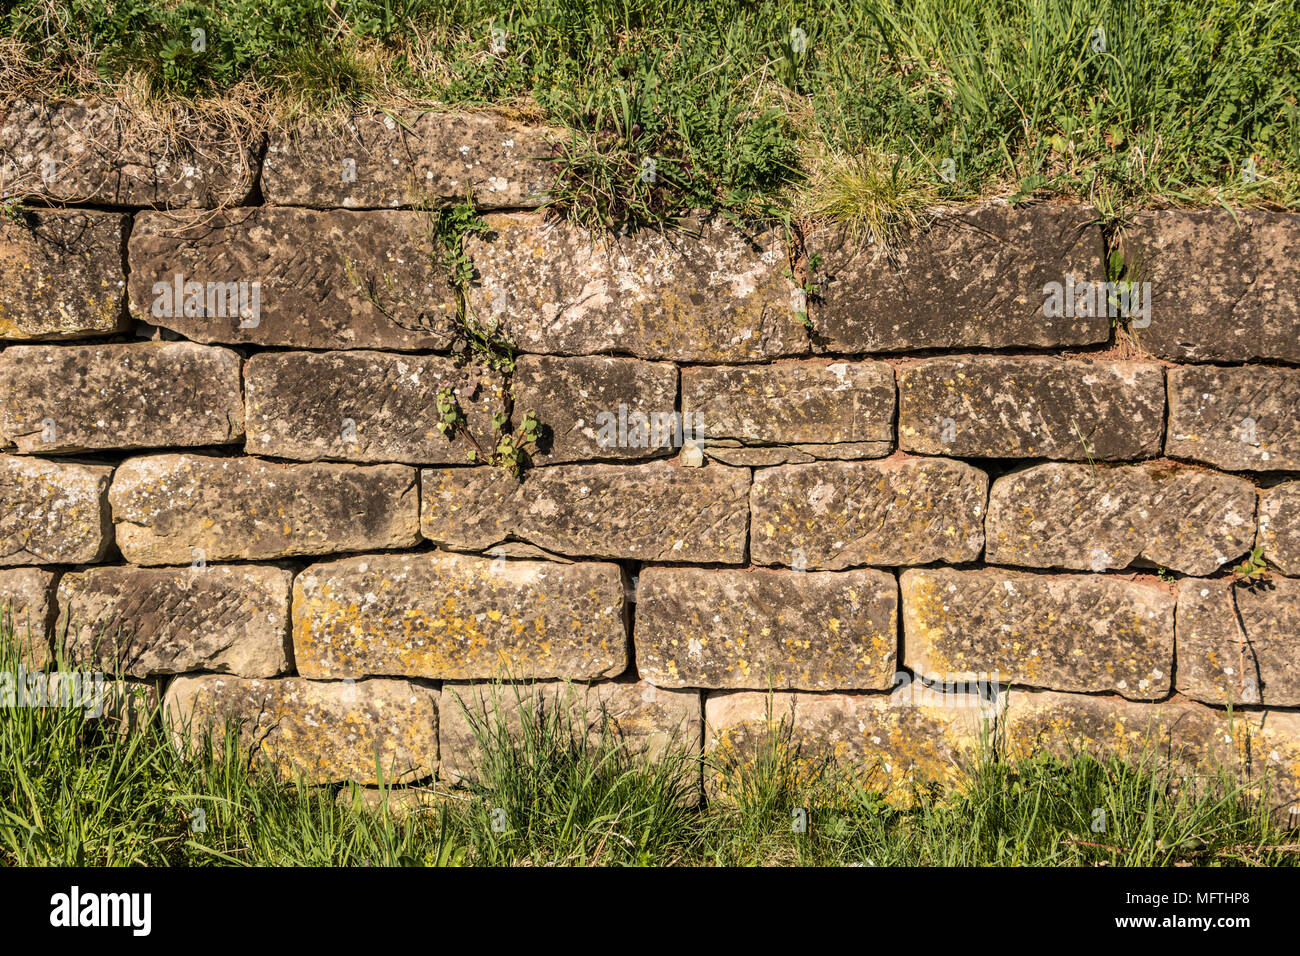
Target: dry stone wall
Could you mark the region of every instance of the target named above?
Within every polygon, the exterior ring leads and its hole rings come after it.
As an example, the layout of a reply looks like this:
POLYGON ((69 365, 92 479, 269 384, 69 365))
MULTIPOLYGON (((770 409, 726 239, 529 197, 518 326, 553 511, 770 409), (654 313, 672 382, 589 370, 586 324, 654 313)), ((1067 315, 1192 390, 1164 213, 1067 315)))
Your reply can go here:
MULTIPOLYGON (((794 286, 785 234, 703 218, 683 230, 593 237, 542 212, 554 132, 490 113, 375 116, 231 140, 193 120, 180 147, 93 103, 17 102, 0 120, 0 189, 24 207, 0 223, 0 595, 19 624, 30 668, 47 667, 56 651, 160 685, 177 730, 237 715, 273 766, 316 782, 471 778, 476 750, 465 707, 516 713, 522 699, 606 713, 650 754, 670 745, 742 761, 771 719, 788 718, 808 749, 860 768, 882 787, 952 777, 991 730, 1009 755, 1085 748, 1135 756, 1149 746, 1193 771, 1225 763, 1272 786, 1279 809, 1300 796, 1300 216, 1252 211, 1148 211, 1105 231, 1093 209, 1058 202, 942 210, 890 250, 855 246, 829 228, 805 236, 814 292, 794 286), (505 388, 544 424, 544 436, 523 479, 469 459, 466 438, 444 436, 435 397, 453 388, 472 432, 486 433, 505 388), (427 210, 472 191, 489 229, 466 240, 475 275, 459 300, 435 249, 427 210), (509 378, 464 362, 457 331, 465 308, 517 344, 520 355, 509 378), (1103 289, 1111 250, 1122 256, 1137 289, 1103 289), (1231 570, 1258 548, 1272 580, 1244 581, 1231 570), (515 697, 488 700, 484 683, 524 680, 515 697)), ((709 771, 702 792, 725 799, 726 779, 709 771)))

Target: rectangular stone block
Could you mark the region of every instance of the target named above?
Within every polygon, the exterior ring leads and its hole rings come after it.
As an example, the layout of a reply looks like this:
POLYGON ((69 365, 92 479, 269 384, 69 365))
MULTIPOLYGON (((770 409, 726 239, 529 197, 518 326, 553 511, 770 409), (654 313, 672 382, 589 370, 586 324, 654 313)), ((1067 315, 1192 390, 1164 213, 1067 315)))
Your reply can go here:
POLYGON ((394 115, 376 113, 352 116, 342 121, 308 121, 271 132, 262 172, 263 195, 270 204, 314 207, 377 208, 463 201, 469 191, 479 208, 538 206, 554 176, 551 145, 562 131, 519 122, 497 113, 406 112, 394 115))
POLYGON ((1067 760, 1084 753, 1103 759, 1112 756, 1138 766, 1172 768, 1184 772, 1207 772, 1217 766, 1230 771, 1235 763, 1229 722, 1222 712, 1190 702, 1137 703, 1110 696, 1094 696, 1014 689, 1007 693, 999 723, 1004 758, 1011 761, 1031 759, 1045 753, 1067 760))
POLYGON ((0 511, 0 566, 93 563, 102 559, 114 540, 107 497, 113 466, 86 465, 4 455, 0 455, 0 499, 5 505, 0 511))
POLYGON ((1295 410, 1300 406, 1300 369, 1253 366, 1226 368, 1206 366, 1171 368, 1168 373, 1169 421, 1165 449, 1169 456, 1204 462, 1228 471, 1300 470, 1300 417, 1295 410))
POLYGON ((800 361, 756 366, 689 367, 682 370, 682 411, 691 416, 708 439, 735 439, 752 443, 809 443, 892 442, 894 436, 895 390, 893 369, 885 363, 800 361))
POLYGON ((465 247, 480 274, 469 290, 469 304, 476 315, 489 318, 525 352, 579 355, 619 352, 641 358, 701 362, 741 362, 809 352, 811 342, 795 314, 792 283, 783 274, 787 257, 778 231, 745 236, 715 219, 697 227, 664 234, 647 229, 622 238, 593 235, 573 224, 550 222, 538 214, 488 215, 489 237, 471 237, 465 247))
POLYGON ((428 230, 427 215, 406 211, 326 212, 292 208, 258 207, 191 214, 142 213, 136 217, 129 243, 131 271, 128 287, 131 314, 149 323, 171 329, 194 341, 322 349, 444 349, 451 345, 456 302, 428 230))
POLYGON ((1282 483, 1260 491, 1258 523, 1256 546, 1263 549, 1263 557, 1288 576, 1300 576, 1300 480, 1282 483))
POLYGON ((1300 363, 1300 215, 1247 209, 1170 209, 1136 212, 1123 230, 1119 246, 1130 278, 1150 284, 1151 324, 1134 332, 1141 349, 1173 362, 1244 362, 1263 359, 1300 363))
POLYGON ((1095 467, 1085 464, 1047 463, 1013 472, 993 482, 986 526, 986 560, 993 564, 1100 571, 1125 568, 1139 560, 1188 574, 1207 575, 1249 550, 1255 536, 1256 488, 1244 479, 1176 464, 1095 467))
POLYGON ((61 454, 87 450, 130 449, 173 446, 188 447, 241 442, 244 434, 244 413, 240 382, 241 357, 234 351, 182 342, 141 342, 128 344, 13 346, 0 353, 0 434, 22 453, 61 454))
POLYGON ((1205 580, 1187 579, 1179 583, 1176 630, 1178 671, 1177 688, 1181 694, 1216 705, 1300 706, 1300 580, 1274 576, 1268 586, 1249 587, 1226 579, 1205 580))
POLYGON ((125 109, 120 104, 83 99, 17 99, 9 105, 0 125, 0 194, 70 203, 139 206, 206 207, 243 204, 250 199, 257 176, 257 160, 262 140, 232 125, 205 121, 183 107, 163 107, 163 114, 151 115, 125 109))
MULTIPOLYGON (((440 720, 440 778, 452 783, 479 781, 478 766, 484 756, 479 738, 496 739, 502 729, 510 740, 521 740, 523 726, 557 726, 593 746, 599 745, 602 733, 622 744, 633 758, 655 761, 670 753, 699 757, 702 726, 702 711, 699 692, 667 689, 646 682, 607 681, 589 685, 545 682, 525 684, 444 684, 440 720)), ((690 781, 682 780, 687 796, 698 797, 698 770, 693 770, 690 781)))
POLYGON ((882 793, 889 804, 910 805, 916 788, 932 782, 947 787, 958 783, 992 740, 993 714, 975 694, 957 693, 920 701, 909 688, 892 694, 820 694, 756 691, 733 691, 707 694, 705 702, 705 788, 710 797, 723 802, 733 799, 736 783, 764 772, 756 763, 759 755, 776 751, 791 754, 797 778, 808 782, 820 775, 825 764, 866 790, 882 793))
POLYGON ((1175 595, 1162 587, 1112 577, 1085 575, 1044 575, 990 568, 967 570, 934 568, 905 570, 900 579, 903 604, 904 638, 903 664, 919 674, 938 675, 947 682, 989 676, 1002 683, 1081 692, 1111 691, 1133 699, 1157 699, 1170 693, 1174 652, 1175 595))
POLYGON ((1078 345, 1106 342, 1111 326, 1106 315, 1047 315, 1044 308, 1047 283, 1064 283, 1068 274, 1080 280, 1104 280, 1104 248, 1096 211, 1086 206, 1048 203, 1017 207, 995 202, 961 210, 934 210, 928 228, 919 229, 888 251, 869 243, 859 247, 837 230, 823 230, 808 237, 807 252, 822 255, 821 299, 811 302, 809 313, 818 334, 820 347, 830 352, 867 353, 933 348, 994 348, 1078 345))
POLYGON ((473 446, 461 434, 451 439, 438 429, 440 417, 435 396, 442 387, 452 387, 471 433, 487 449, 493 447, 491 417, 504 399, 501 377, 470 367, 457 367, 451 359, 435 356, 357 350, 319 353, 297 352, 269 352, 254 354, 245 365, 245 396, 248 418, 248 449, 255 454, 302 460, 340 460, 362 462, 465 463, 473 446))
POLYGON ((127 218, 119 213, 45 209, 24 211, 21 223, 0 215, 0 340, 29 340, 60 339, 112 334, 126 325, 124 252, 127 218))
POLYGON ((751 493, 751 551, 754 564, 781 564, 801 569, 840 569, 861 565, 895 566, 943 561, 956 563, 977 560, 984 545, 983 523, 988 487, 987 474, 965 463, 940 459, 913 459, 896 457, 877 462, 824 462, 778 466, 756 472, 751 493))
POLYGON ((310 566, 294 580, 293 637, 298 673, 311 678, 350 678, 377 675, 399 675, 451 680, 568 678, 583 680, 620 675, 628 666, 628 649, 622 576, 619 566, 606 563, 561 564, 547 561, 515 561, 435 552, 403 555, 369 555, 310 566))
POLYGON ((749 470, 715 465, 691 469, 660 461, 633 465, 600 464, 555 466, 528 470, 522 483, 496 468, 430 469, 421 472, 421 527, 424 537, 448 548, 482 551, 511 538, 566 556, 661 561, 740 564, 745 560, 749 483, 749 470))
POLYGON ((652 363, 629 358, 528 356, 518 359, 512 381, 515 394, 515 422, 531 410, 541 422, 545 434, 533 461, 544 464, 600 459, 637 459, 671 454, 682 445, 690 423, 676 413, 677 368, 669 363, 652 363))
POLYGON ((56 631, 70 656, 79 662, 136 677, 210 671, 245 677, 274 677, 289 671, 289 600, 293 572, 274 567, 208 565, 203 567, 167 568, 104 567, 66 574, 60 579, 58 591, 59 618, 56 631))
POLYGON ((255 560, 408 547, 419 541, 415 470, 401 465, 281 464, 254 458, 223 458, 181 454, 167 454, 129 459, 119 466, 109 493, 118 544, 126 560, 139 565, 187 564, 196 561, 255 560))
POLYGON ((1156 457, 1160 454, 1165 404, 1164 376, 1160 366, 1130 362, 1067 360, 1053 357, 936 357, 899 370, 899 447, 915 453, 966 457, 1051 458, 1069 460, 1119 460, 1156 457))
POLYGON ((50 624, 54 607, 53 598, 54 574, 37 568, 0 569, 0 627, 12 635, 21 662, 30 670, 43 669, 50 660, 50 624))
POLYGON ((438 691, 414 682, 384 679, 330 682, 315 682, 298 678, 253 680, 213 675, 177 677, 168 688, 163 707, 178 750, 197 750, 209 735, 220 748, 228 719, 238 722, 244 746, 254 747, 255 763, 267 766, 285 780, 301 779, 308 786, 350 781, 365 785, 406 783, 433 777, 438 763, 438 691))
POLYGON ((896 672, 898 588, 893 575, 877 571, 813 572, 649 567, 639 577, 634 637, 638 672, 657 686, 680 687, 824 690, 888 689, 896 672))

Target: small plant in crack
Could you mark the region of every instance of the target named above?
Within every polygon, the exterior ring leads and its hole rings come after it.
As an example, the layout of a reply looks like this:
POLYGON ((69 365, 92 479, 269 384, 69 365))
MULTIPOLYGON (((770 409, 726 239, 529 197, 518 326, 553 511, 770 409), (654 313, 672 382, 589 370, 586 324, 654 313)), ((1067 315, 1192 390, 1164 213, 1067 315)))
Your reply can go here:
POLYGON ((1263 549, 1259 547, 1254 547, 1243 561, 1231 569, 1234 580, 1249 588, 1267 586, 1271 581, 1271 575, 1268 571, 1263 556, 1263 549))

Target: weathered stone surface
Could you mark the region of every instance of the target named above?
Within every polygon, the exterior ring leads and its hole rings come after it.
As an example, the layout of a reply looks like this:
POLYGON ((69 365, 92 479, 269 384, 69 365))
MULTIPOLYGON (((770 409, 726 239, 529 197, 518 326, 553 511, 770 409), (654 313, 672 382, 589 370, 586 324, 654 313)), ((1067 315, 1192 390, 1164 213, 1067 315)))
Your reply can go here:
POLYGON ((983 547, 983 520, 988 487, 987 474, 965 463, 947 460, 892 458, 878 462, 834 462, 781 466, 756 472, 751 495, 751 551, 754 564, 782 564, 801 569, 841 569, 858 565, 892 566, 935 561, 960 562, 976 560, 983 547))
POLYGON ((897 585, 891 574, 870 570, 840 572, 755 571, 649 567, 639 575, 635 638, 638 672, 650 682, 669 687, 814 689, 889 689, 896 669, 897 631, 897 585))
POLYGON ((0 215, 0 339, 21 340, 57 339, 115 333, 125 325, 125 274, 122 267, 127 217, 116 213, 60 210, 27 210, 19 223, 0 215))
POLYGON ((418 542, 418 496, 414 469, 400 465, 278 464, 254 458, 223 458, 176 454, 131 458, 119 466, 109 493, 118 544, 126 560, 139 565, 186 564, 201 557, 206 561, 271 559, 291 556, 408 547, 418 542))
POLYGON ((168 328, 198 342, 244 343, 317 349, 348 348, 441 349, 451 345, 454 297, 427 232, 427 218, 420 213, 403 211, 335 212, 260 207, 216 212, 185 214, 144 213, 137 216, 129 242, 131 273, 128 285, 131 314, 150 323, 168 328), (184 284, 200 283, 204 295, 190 295, 184 284), (176 294, 177 275, 182 277, 182 293, 176 294))
POLYGON ((1131 278, 1152 284, 1150 326, 1136 331, 1138 345, 1155 356, 1175 362, 1240 362, 1260 359, 1300 362, 1300 218, 1293 214, 1244 209, 1170 210, 1136 212, 1123 231, 1120 247, 1131 278))
POLYGON ((601 464, 556 466, 529 470, 521 483, 495 467, 422 470, 421 530, 426 538, 446 547, 480 551, 513 537, 561 555, 661 561, 739 564, 744 560, 747 530, 749 471, 715 465, 692 469, 657 461, 634 465, 601 464))
MULTIPOLYGON (((621 742, 632 756, 656 761, 668 751, 696 755, 700 748, 702 711, 699 692, 658 687, 648 682, 607 682, 588 685, 554 682, 523 684, 444 684, 440 724, 441 778, 452 783, 477 780, 476 766, 483 756, 474 729, 504 729, 512 739, 519 734, 526 718, 531 727, 539 722, 564 721, 561 725, 594 744, 604 732, 621 742)), ((683 788, 698 793, 698 777, 683 788)))
POLYGON ((1215 705, 1244 704, 1287 707, 1300 705, 1300 580, 1274 576, 1268 586, 1246 587, 1227 580, 1185 580, 1180 583, 1177 613, 1177 690, 1186 695, 1215 705))
POLYGON ((240 381, 241 356, 231 350, 180 342, 142 342, 129 344, 13 346, 0 353, 0 433, 22 453, 59 454, 87 450, 216 445, 241 441, 245 430, 240 381))
POLYGON ((1169 420, 1165 451, 1171 456, 1205 462, 1227 470, 1259 471, 1300 469, 1300 418, 1295 411, 1300 405, 1300 370, 1261 366, 1226 368, 1205 366, 1170 369, 1168 374, 1169 420))
POLYGON ((296 678, 252 680, 221 676, 178 677, 168 688, 164 708, 178 748, 196 747, 209 731, 220 740, 228 717, 240 722, 241 736, 248 747, 256 744, 255 760, 273 768, 284 780, 300 776, 306 784, 323 784, 349 780, 365 785, 406 783, 431 777, 436 772, 438 753, 438 692, 417 683, 400 680, 376 679, 359 681, 315 682, 296 678))
POLYGON ((1177 701, 1154 704, 1136 703, 1109 696, 1093 696, 1013 689, 1007 693, 1005 709, 1000 720, 1004 758, 1015 761, 1049 753, 1066 760, 1081 752, 1100 757, 1113 756, 1135 764, 1173 766, 1183 771, 1208 770, 1216 763, 1227 770, 1234 763, 1232 742, 1223 740, 1229 726, 1223 714, 1200 705, 1177 701))
POLYGON ((438 429, 437 391, 451 386, 471 431, 486 448, 490 444, 492 414, 504 399, 501 377, 469 367, 460 368, 444 357, 357 350, 320 353, 270 352, 253 355, 245 365, 245 396, 248 418, 248 450, 256 454, 303 460, 331 459, 362 462, 465 463, 473 446, 460 434, 451 440, 438 429))
POLYGON ((310 122, 271 133, 262 172, 263 193, 270 204, 330 208, 392 207, 463 200, 470 189, 479 208, 539 206, 554 175, 551 144, 561 132, 520 122, 492 112, 464 113, 359 114, 343 122, 310 122))
POLYGON ((526 352, 575 355, 617 352, 644 358, 708 362, 740 362, 808 352, 808 336, 795 315, 791 283, 783 274, 786 258, 778 232, 743 235, 728 224, 712 220, 694 231, 640 232, 630 237, 612 238, 591 234, 572 224, 548 222, 540 214, 488 215, 489 238, 471 238, 465 246, 480 274, 469 290, 469 302, 476 315, 491 319, 526 352))
POLYGON ((0 455, 0 500, 5 505, 0 511, 0 566, 92 563, 102 559, 113 540, 107 494, 113 470, 111 466, 86 465, 0 455))
POLYGON ((1263 556, 1285 574, 1300 577, 1300 480, 1281 484, 1260 491, 1258 526, 1256 546, 1263 549, 1263 556))
POLYGON ((260 139, 244 135, 232 126, 205 122, 178 106, 170 116, 148 116, 125 111, 118 105, 86 100, 17 100, 9 104, 0 122, 0 195, 41 198, 60 202, 201 207, 244 204, 250 197, 256 177, 260 139))
POLYGON ((58 587, 59 619, 56 632, 74 658, 137 677, 202 670, 248 677, 274 677, 289 671, 289 598, 293 572, 283 568, 250 566, 211 566, 178 568, 102 567, 63 575, 58 587))
POLYGON ((1007 474, 992 483, 986 529, 988 563, 1095 571, 1125 568, 1138 559, 1188 574, 1207 575, 1246 552, 1254 541, 1255 486, 1242 479, 1179 465, 1093 466, 1085 464, 1048 463, 1007 474))
POLYGON ((789 445, 745 446, 736 440, 719 440, 701 441, 699 445, 704 455, 730 465, 746 467, 766 467, 783 464, 799 464, 827 460, 840 461, 881 458, 889 455, 894 450, 893 441, 835 443, 829 444, 810 443, 789 445))
POLYGON ((1169 693, 1173 666, 1175 595, 1161 587, 1099 575, 1042 575, 991 568, 973 570, 909 569, 901 574, 904 630, 904 664, 917 673, 942 675, 944 681, 964 680, 995 675, 999 682, 1071 691, 1112 691, 1133 699, 1157 699, 1169 693))
POLYGON ((729 438, 752 442, 789 443, 892 442, 895 407, 894 369, 884 363, 799 361, 762 366, 690 367, 682 371, 682 412, 691 416, 707 439, 729 438))
POLYGON ((821 254, 825 262, 822 300, 810 304, 810 315, 825 351, 858 353, 899 351, 923 348, 990 348, 1073 345, 1105 342, 1110 334, 1107 316, 1049 317, 1044 314, 1045 285, 1074 274, 1079 280, 1104 280, 1102 235, 1091 207, 1063 204, 1038 204, 1016 209, 998 201, 962 210, 936 210, 932 228, 915 233, 890 253, 871 245, 857 250, 842 236, 830 231, 816 233, 808 239, 807 252, 821 254))
POLYGON ((952 694, 935 702, 919 699, 910 687, 892 694, 817 694, 757 691, 735 691, 707 694, 705 706, 706 793, 725 802, 740 772, 753 776, 756 756, 767 746, 799 748, 793 759, 797 776, 811 778, 827 760, 866 789, 881 792, 892 805, 908 805, 915 785, 930 783, 954 785, 980 753, 982 736, 991 736, 993 715, 974 694, 952 694))
MULTIPOLYGON (((1300 809, 1300 713, 1281 711, 1267 711, 1262 713, 1242 715, 1249 730, 1250 754, 1239 754, 1239 761, 1246 764, 1252 782, 1260 792, 1267 792, 1269 802, 1279 823, 1291 827, 1296 826, 1300 809)), ((1246 735, 1237 734, 1238 742, 1246 735)))
POLYGON ((1165 402, 1163 372, 1157 365, 1128 362, 1067 360, 1044 357, 987 357, 939 357, 899 370, 899 443, 905 451, 963 457, 1044 457, 1071 460, 1117 460, 1156 457, 1160 452, 1165 402))
POLYGON ((628 358, 523 356, 517 362, 513 379, 516 423, 526 412, 534 412, 548 435, 533 460, 540 464, 579 461, 592 458, 633 459, 669 454, 681 444, 688 421, 679 421, 676 413, 677 369, 670 363, 652 363, 628 358))
POLYGON ((12 634, 22 663, 31 670, 43 668, 50 659, 49 639, 50 635, 49 626, 53 606, 53 573, 35 568, 0 570, 0 621, 12 626, 12 634))
POLYGON ((314 565, 299 574, 294 583, 293 616, 294 653, 299 674, 314 678, 344 678, 377 675, 400 675, 452 680, 553 678, 592 679, 617 675, 627 668, 628 653, 621 571, 615 564, 496 560, 457 554, 427 553, 400 555, 371 555, 314 565))

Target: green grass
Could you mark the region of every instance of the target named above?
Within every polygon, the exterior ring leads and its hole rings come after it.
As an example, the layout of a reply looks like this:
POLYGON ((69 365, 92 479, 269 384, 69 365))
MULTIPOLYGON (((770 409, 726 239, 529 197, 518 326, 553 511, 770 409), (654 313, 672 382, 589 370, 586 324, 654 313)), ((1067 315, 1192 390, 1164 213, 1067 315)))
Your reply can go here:
MULTIPOLYGON (((809 766, 783 724, 762 741, 753 760, 738 767, 705 767, 726 774, 731 804, 690 805, 701 762, 677 747, 653 764, 640 759, 606 727, 543 708, 523 707, 517 728, 469 713, 483 755, 472 787, 441 791, 437 808, 405 817, 336 802, 338 786, 315 788, 279 782, 254 765, 235 728, 185 759, 174 749, 155 712, 144 716, 129 733, 110 718, 90 719, 81 709, 0 707, 0 865, 330 865, 1052 865, 1295 864, 1297 845, 1272 825, 1262 807, 1230 787, 1174 790, 1166 773, 1107 761, 1043 757, 1011 766, 986 758, 950 793, 919 786, 908 809, 892 807, 879 793, 850 784, 830 765, 809 766), (805 811, 806 831, 796 831, 796 809, 805 811), (1105 813, 1105 830, 1093 832, 1099 809, 1105 813)), ((18 669, 11 635, 0 632, 0 674, 18 669)))
POLYGON ((137 91, 156 98, 266 105, 296 110, 410 102, 507 106, 569 128, 553 205, 576 220, 607 227, 670 220, 696 207, 749 217, 848 220, 869 233, 905 221, 919 201, 963 202, 986 195, 1061 195, 1093 201, 1109 216, 1145 203, 1295 206, 1300 165, 1300 9, 1288 0, 516 0, 48 0, 3 0, 0 16, 7 54, 0 90, 137 91), (494 29, 505 48, 493 53, 494 29))

